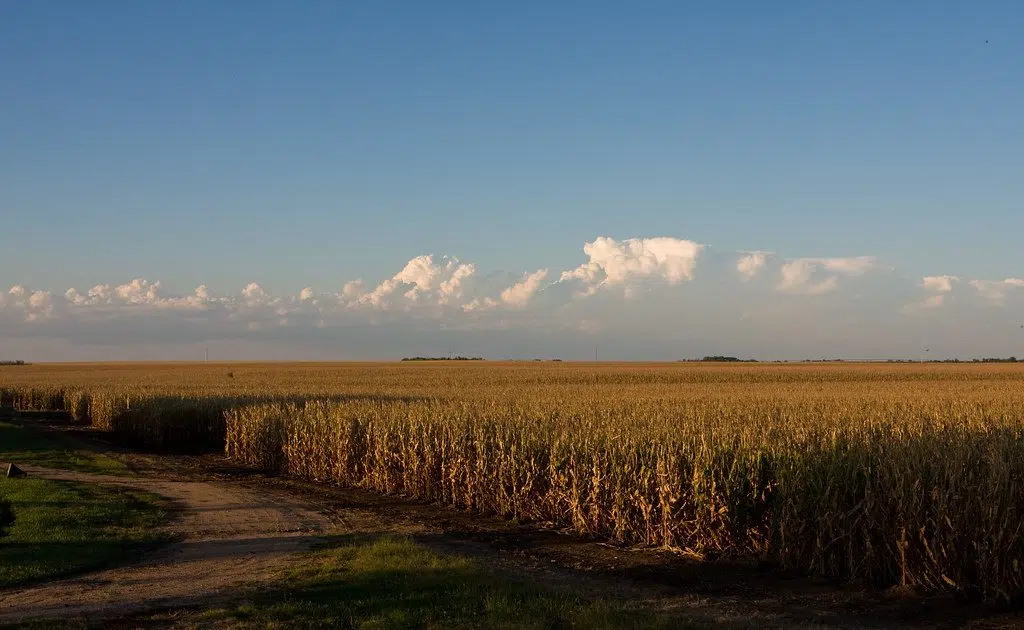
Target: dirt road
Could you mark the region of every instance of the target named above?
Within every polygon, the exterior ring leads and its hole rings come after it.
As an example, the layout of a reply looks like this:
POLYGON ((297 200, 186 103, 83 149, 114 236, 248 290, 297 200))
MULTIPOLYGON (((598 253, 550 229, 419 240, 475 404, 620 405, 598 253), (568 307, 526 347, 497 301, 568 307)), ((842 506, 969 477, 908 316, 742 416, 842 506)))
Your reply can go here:
POLYGON ((105 619, 122 617, 154 608, 194 605, 238 596, 240 590, 256 588, 275 579, 276 573, 294 559, 294 553, 305 550, 322 535, 336 529, 330 518, 292 498, 216 482, 111 477, 25 466, 30 475, 43 478, 128 486, 165 496, 179 508, 179 516, 167 527, 176 542, 135 564, 64 580, 0 593, 0 623, 14 623, 31 617, 105 619))

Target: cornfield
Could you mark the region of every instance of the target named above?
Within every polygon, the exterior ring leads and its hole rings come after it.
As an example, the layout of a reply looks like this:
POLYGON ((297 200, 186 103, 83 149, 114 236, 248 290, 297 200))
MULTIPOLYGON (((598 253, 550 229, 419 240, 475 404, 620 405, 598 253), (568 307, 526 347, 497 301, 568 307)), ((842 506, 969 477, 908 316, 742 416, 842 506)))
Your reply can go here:
POLYGON ((0 398, 22 408, 65 408, 77 422, 87 422, 139 444, 172 449, 221 448, 236 462, 269 472, 419 498, 475 512, 502 515, 625 544, 663 547, 705 558, 764 561, 818 575, 881 586, 899 585, 925 592, 951 591, 985 599, 1021 600, 1024 587, 1024 368, 1004 365, 847 365, 453 364, 383 365, 379 364, 34 366, 0 369, 0 398))

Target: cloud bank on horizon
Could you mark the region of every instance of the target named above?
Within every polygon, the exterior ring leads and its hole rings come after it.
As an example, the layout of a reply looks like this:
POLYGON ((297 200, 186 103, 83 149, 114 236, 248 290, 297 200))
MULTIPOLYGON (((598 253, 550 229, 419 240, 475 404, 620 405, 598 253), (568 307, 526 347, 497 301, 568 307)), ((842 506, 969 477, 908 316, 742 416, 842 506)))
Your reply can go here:
MULTIPOLYGON (((191 344, 220 339, 285 340, 296 343, 339 338, 331 331, 381 340, 391 337, 423 346, 433 333, 462 334, 482 339, 487 331, 502 331, 501 343, 491 351, 515 357, 516 349, 556 339, 587 345, 595 337, 626 348, 663 348, 666 340, 675 341, 674 353, 686 347, 705 347, 778 358, 807 352, 866 358, 865 352, 881 358, 915 352, 919 345, 946 344, 950 353, 990 352, 1006 344, 1024 345, 1010 330, 1024 305, 1024 278, 964 279, 954 275, 937 275, 911 280, 872 256, 787 258, 768 251, 720 252, 707 245, 675 237, 617 239, 602 236, 582 247, 587 259, 574 269, 481 274, 475 265, 450 256, 418 255, 393 276, 370 286, 358 279, 345 282, 335 292, 306 287, 296 295, 273 295, 254 282, 236 293, 218 293, 203 284, 188 294, 172 294, 157 281, 140 279, 60 292, 17 284, 0 294, 0 339, 60 339, 72 344, 103 346, 145 343, 191 344), (370 331, 396 333, 375 337, 370 331)), ((380 341, 379 351, 365 346, 359 357, 395 357, 403 352, 380 341)))

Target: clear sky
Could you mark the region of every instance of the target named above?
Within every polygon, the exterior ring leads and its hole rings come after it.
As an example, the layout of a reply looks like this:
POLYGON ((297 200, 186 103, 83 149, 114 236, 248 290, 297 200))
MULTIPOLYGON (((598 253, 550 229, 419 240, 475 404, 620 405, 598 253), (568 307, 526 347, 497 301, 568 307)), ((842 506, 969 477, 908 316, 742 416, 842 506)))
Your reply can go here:
MULTIPOLYGON (((754 325, 749 348, 773 357, 806 352, 856 353, 867 339, 898 354, 918 349, 901 334, 923 299, 936 325, 960 332, 948 352, 998 351, 1001 343, 961 333, 970 326, 1009 326, 1020 314, 1016 280, 1024 276, 1024 9, 1021 0, 864 2, 513 2, 86 2, 0 2, 0 286, 20 288, 0 300, 0 337, 11 348, 43 358, 142 357, 149 333, 108 340, 97 319, 160 324, 171 310, 193 323, 165 339, 152 358, 177 357, 172 347, 223 340, 238 352, 303 357, 324 344, 311 330, 345 330, 331 356, 384 358, 451 345, 444 335, 470 339, 469 329, 505 332, 506 340, 480 343, 490 353, 507 354, 572 328, 582 349, 598 334, 631 358, 654 358, 679 304, 712 303, 738 314, 798 307, 785 297, 818 298, 799 313, 831 308, 860 281, 858 313, 888 332, 863 324, 854 338, 831 331, 805 348, 784 340, 785 323, 754 325), (712 282, 718 268, 737 267, 748 250, 773 252, 755 268, 768 274, 763 294, 751 289, 753 275, 712 282), (935 315, 961 290, 960 314, 935 315), (416 339, 399 348, 389 326, 416 339), (430 263, 409 271, 408 262, 429 253, 430 263), (455 288, 441 286, 468 263, 455 288), (549 271, 532 285, 521 285, 537 270, 549 271), (923 277, 956 276, 947 286, 923 277), (257 282, 260 300, 241 290, 257 282)), ((708 328, 692 335, 713 345, 736 338, 708 305, 708 328)), ((682 338, 672 353, 698 351, 682 338)))

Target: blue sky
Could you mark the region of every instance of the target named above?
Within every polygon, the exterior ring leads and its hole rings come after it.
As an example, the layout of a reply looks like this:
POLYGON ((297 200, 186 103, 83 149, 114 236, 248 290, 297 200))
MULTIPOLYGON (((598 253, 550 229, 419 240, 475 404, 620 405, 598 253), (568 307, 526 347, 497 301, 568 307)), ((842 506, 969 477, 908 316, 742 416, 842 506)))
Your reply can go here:
POLYGON ((451 255, 474 264, 477 276, 550 269, 550 281, 590 260, 582 246, 604 236, 622 241, 664 236, 709 245, 719 252, 771 251, 786 259, 871 256, 915 288, 923 276, 950 274, 964 281, 1024 277, 1024 79, 1024 5, 1014 0, 985 2, 727 3, 521 3, 39 2, 4 3, 0 9, 0 284, 54 292, 146 278, 174 294, 189 295, 200 284, 236 293, 253 281, 272 294, 296 294, 304 287, 335 293, 357 277, 371 290, 421 254, 451 255))

